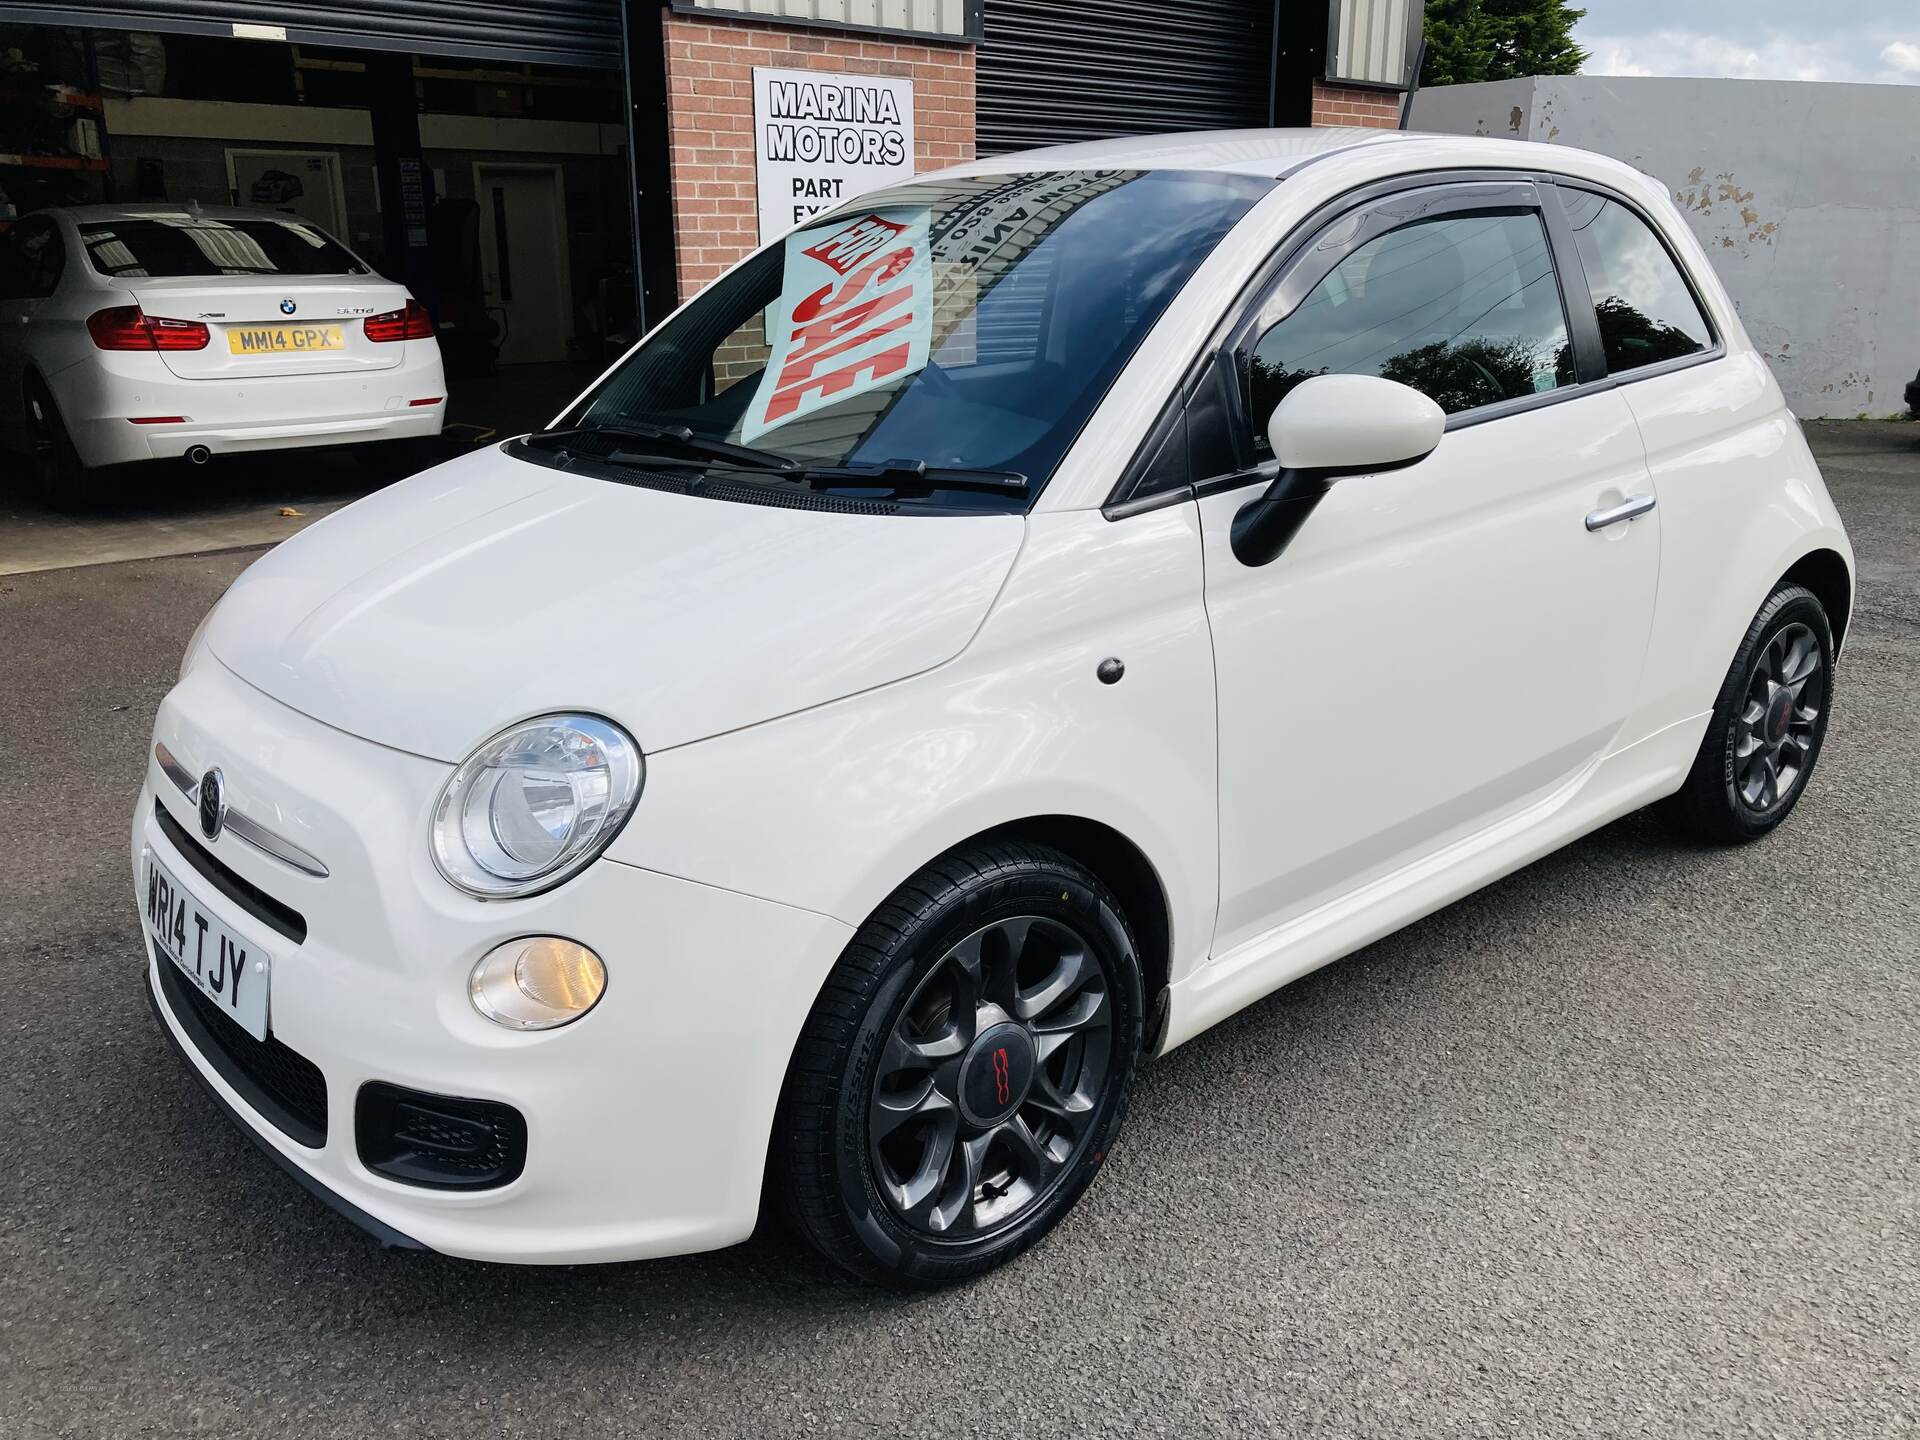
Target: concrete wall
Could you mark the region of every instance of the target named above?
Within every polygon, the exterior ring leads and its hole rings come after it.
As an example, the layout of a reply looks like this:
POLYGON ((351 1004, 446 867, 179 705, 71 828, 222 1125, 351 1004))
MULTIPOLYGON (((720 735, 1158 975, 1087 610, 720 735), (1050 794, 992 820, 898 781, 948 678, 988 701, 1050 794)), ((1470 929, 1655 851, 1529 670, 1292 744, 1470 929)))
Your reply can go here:
POLYGON ((1412 129, 1514 137, 1581 147, 1622 159, 1665 183, 1709 252, 1754 342, 1767 356, 1792 408, 1802 416, 1888 415, 1903 410, 1902 388, 1920 369, 1920 86, 1643 78, 1541 77, 1421 91, 1415 98, 1412 129))

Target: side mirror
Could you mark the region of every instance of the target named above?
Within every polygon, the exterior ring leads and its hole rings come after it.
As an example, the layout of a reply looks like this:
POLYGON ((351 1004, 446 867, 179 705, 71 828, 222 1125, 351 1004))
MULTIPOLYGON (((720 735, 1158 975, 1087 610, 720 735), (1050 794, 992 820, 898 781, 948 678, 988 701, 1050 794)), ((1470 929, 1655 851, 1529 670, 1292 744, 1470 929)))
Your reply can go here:
POLYGON ((1235 517, 1231 537, 1235 556, 1249 566, 1266 565, 1279 555, 1326 492, 1331 481, 1341 476, 1402 468, 1422 460, 1438 446, 1445 429, 1445 414, 1433 400, 1408 386, 1376 376, 1339 374, 1313 377, 1300 383, 1283 398, 1269 421, 1268 436, 1281 471, 1261 497, 1248 503, 1235 517))

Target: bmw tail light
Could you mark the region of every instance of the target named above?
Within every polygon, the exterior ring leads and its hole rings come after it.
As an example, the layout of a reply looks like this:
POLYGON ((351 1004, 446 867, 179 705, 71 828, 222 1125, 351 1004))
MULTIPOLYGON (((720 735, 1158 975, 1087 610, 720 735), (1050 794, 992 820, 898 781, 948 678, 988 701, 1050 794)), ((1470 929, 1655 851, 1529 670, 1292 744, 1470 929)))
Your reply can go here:
POLYGON ((432 319, 424 306, 416 300, 409 299, 403 309, 368 317, 362 323, 367 340, 378 342, 387 342, 433 338, 434 330, 432 319))
POLYGON ((108 351, 195 351, 206 348, 209 342, 209 329, 204 323, 146 316, 138 305, 105 309, 94 313, 87 319, 87 328, 96 348, 108 351))

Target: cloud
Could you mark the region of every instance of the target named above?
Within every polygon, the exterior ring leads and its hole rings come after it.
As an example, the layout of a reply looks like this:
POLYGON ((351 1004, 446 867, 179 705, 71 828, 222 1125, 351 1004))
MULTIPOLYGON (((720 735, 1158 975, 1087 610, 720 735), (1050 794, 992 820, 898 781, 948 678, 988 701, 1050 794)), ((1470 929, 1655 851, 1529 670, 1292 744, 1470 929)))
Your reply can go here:
POLYGON ((1878 50, 1878 67, 1873 46, 1854 34, 1823 38, 1746 24, 1729 30, 1740 36, 1675 27, 1658 27, 1637 33, 1591 33, 1583 27, 1577 38, 1592 54, 1583 71, 1593 75, 1641 75, 1822 81, 1872 81, 1920 83, 1920 42, 1895 39, 1878 50))

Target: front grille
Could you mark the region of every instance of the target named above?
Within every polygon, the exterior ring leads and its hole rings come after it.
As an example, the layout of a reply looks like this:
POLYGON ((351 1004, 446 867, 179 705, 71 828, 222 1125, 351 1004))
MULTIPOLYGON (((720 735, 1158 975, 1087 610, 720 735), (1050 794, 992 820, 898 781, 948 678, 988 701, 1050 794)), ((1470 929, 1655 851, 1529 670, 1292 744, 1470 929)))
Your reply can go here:
POLYGON ((226 897, 251 916, 297 944, 305 943, 307 924, 302 914, 235 872, 211 853, 156 799, 154 806, 156 822, 180 856, 226 897))
POLYGON ((185 978, 170 959, 156 953, 154 958, 167 1006, 199 1053, 250 1106, 294 1141, 315 1149, 324 1145, 327 1132, 327 1089, 324 1075, 314 1064, 270 1034, 264 1042, 254 1039, 185 978))
POLYGON ((518 1177, 525 1163, 526 1129, 524 1118, 512 1107, 498 1102, 436 1095, 372 1081, 361 1088, 356 1105, 356 1143, 362 1163, 376 1173, 406 1183, 441 1189, 476 1189, 502 1186, 518 1177))

